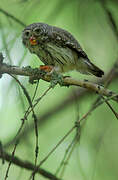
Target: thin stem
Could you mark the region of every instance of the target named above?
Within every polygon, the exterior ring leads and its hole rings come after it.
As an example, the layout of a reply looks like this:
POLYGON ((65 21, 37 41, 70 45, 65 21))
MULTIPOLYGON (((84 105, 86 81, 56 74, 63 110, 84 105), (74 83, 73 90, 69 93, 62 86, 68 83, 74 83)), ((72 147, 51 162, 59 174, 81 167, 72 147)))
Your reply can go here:
POLYGON ((23 22, 11 14, 1 8, 0 7, 0 12, 4 14, 6 16, 12 19, 17 23, 24 27, 26 26, 23 22))

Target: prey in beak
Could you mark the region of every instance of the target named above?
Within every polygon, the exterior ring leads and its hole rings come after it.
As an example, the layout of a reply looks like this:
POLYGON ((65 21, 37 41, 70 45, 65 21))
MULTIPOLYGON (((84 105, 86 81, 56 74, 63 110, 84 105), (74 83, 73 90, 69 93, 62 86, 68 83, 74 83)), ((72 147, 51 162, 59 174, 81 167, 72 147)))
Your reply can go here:
POLYGON ((29 40, 31 45, 37 45, 38 43, 35 37, 33 36, 31 36, 29 40))

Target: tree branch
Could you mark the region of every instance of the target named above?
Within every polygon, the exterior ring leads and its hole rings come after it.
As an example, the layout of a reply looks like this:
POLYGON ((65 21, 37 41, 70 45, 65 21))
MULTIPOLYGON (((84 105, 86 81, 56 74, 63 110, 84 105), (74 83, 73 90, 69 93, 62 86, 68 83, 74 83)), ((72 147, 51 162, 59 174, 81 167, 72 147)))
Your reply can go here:
MULTIPOLYGON (((20 167, 24 168, 28 170, 34 171, 36 167, 31 163, 27 161, 22 161, 22 160, 15 156, 14 157, 6 152, 2 150, 2 154, 0 149, 0 158, 5 160, 9 162, 11 162, 16 165, 20 167)), ((37 172, 43 176, 49 179, 54 180, 58 180, 60 179, 56 177, 56 176, 49 172, 41 168, 40 169, 39 167, 37 172)))
MULTIPOLYGON (((3 63, 3 58, 1 55, 0 67, 0 71, 1 77, 3 73, 19 75, 33 77, 33 80, 37 80, 41 79, 45 81, 50 82, 51 80, 51 76, 47 75, 46 74, 46 73, 39 69, 38 68, 32 69, 30 66, 21 68, 17 66, 13 66, 3 63)), ((63 77, 62 81, 61 86, 81 86, 79 87, 85 88, 89 90, 94 92, 103 96, 109 97, 113 97, 111 99, 118 102, 118 94, 117 94, 112 91, 107 89, 100 85, 96 84, 92 82, 89 82, 85 80, 84 81, 80 80, 76 80, 71 78, 72 77, 63 77)))

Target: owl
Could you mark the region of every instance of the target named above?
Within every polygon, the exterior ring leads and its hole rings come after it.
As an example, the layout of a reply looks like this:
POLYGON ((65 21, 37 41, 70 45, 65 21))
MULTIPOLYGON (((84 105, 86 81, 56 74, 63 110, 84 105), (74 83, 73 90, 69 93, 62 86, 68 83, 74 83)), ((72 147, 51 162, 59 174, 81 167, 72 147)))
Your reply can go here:
POLYGON ((78 42, 74 37, 72 34, 65 30, 58 27, 53 26, 43 23, 34 23, 29 25, 23 30, 22 35, 22 41, 24 45, 28 48, 30 52, 36 54, 39 58, 44 64, 41 68, 42 69, 46 69, 50 71, 50 72, 55 71, 58 73, 63 73, 74 70, 84 74, 91 74, 96 76, 97 77, 102 77, 103 74, 104 76, 104 72, 90 61, 87 55, 83 50, 78 42))

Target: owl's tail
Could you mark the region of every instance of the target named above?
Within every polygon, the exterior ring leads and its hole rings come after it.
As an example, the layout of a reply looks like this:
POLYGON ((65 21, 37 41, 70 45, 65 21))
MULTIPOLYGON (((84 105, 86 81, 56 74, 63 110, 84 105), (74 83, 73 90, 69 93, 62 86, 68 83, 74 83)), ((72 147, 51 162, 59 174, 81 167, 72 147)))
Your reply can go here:
POLYGON ((89 59, 85 58, 80 58, 78 62, 80 63, 77 63, 77 69, 76 67, 77 71, 79 71, 84 74, 92 74, 96 76, 97 77, 102 77, 103 74, 104 76, 104 72, 90 61, 89 59))
POLYGON ((89 69, 88 67, 89 72, 97 77, 102 77, 103 74, 104 76, 104 72, 99 68, 95 65, 93 63, 89 62, 90 64, 89 69))

